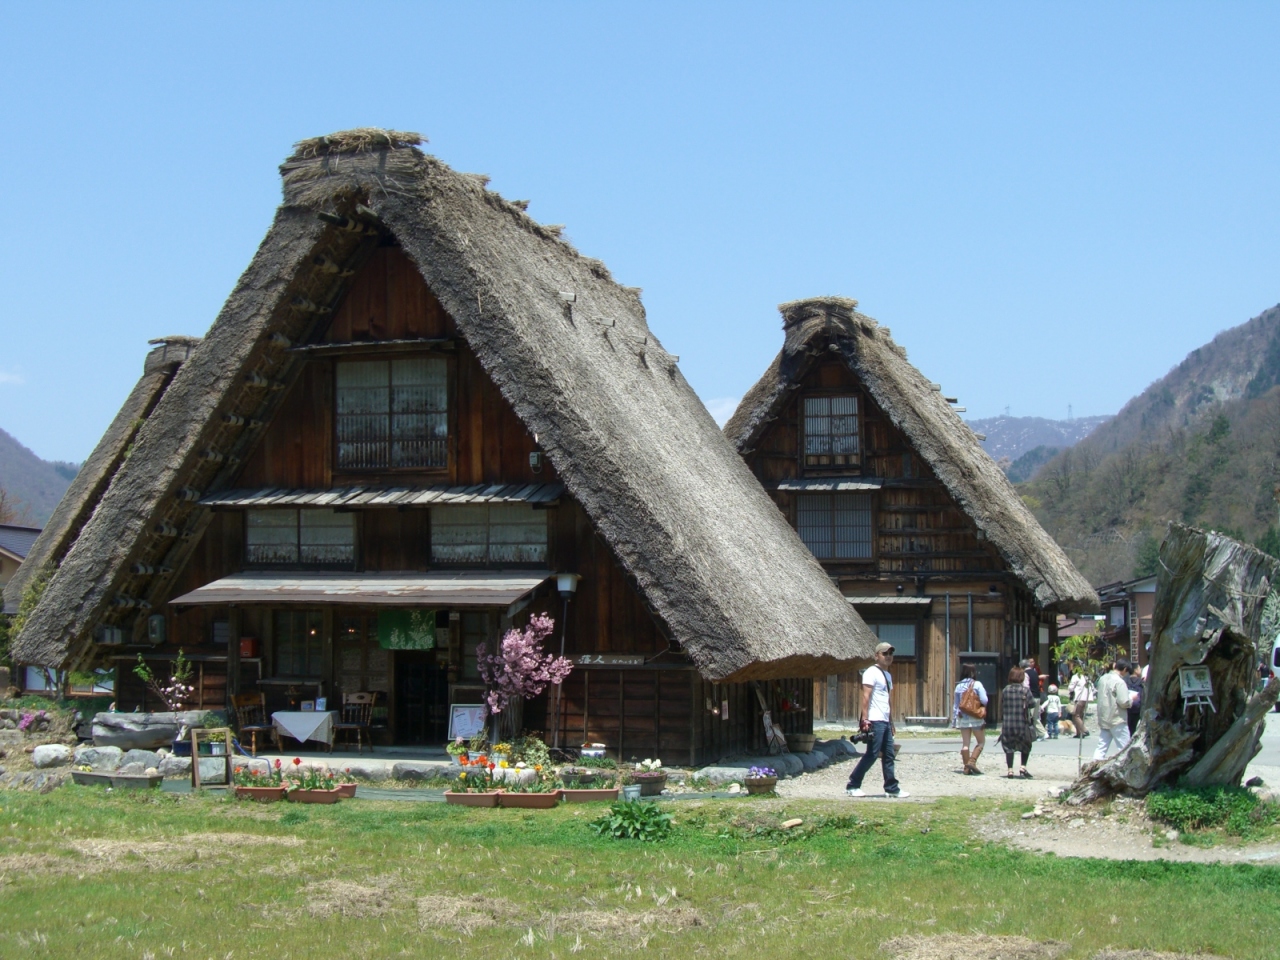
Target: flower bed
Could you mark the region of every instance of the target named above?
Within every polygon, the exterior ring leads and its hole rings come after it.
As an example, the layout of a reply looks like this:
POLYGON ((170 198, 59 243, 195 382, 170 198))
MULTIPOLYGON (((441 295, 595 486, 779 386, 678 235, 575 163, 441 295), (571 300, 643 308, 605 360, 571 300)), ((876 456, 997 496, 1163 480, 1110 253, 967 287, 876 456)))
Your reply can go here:
POLYGON ((464 792, 446 791, 444 795, 446 803, 450 804, 473 807, 497 807, 499 802, 499 795, 501 791, 464 792))

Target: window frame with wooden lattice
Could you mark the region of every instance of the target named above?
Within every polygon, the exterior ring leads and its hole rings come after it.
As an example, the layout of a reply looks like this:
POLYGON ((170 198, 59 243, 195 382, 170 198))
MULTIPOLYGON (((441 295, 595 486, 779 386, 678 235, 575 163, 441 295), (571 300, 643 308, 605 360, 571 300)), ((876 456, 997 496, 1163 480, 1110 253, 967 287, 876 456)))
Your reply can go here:
POLYGON ((358 532, 354 513, 320 508, 267 508, 244 510, 244 548, 245 566, 249 568, 289 568, 354 569, 356 564, 358 532))
POLYGON ((451 454, 451 372, 448 358, 416 355, 338 359, 334 364, 334 467, 340 472, 447 472, 451 454))
POLYGON ((795 527, 802 540, 817 560, 826 563, 875 563, 875 503, 872 494, 845 492, 807 492, 797 494, 795 501, 795 527))
POLYGON ((857 393, 821 394, 806 394, 800 401, 800 421, 801 430, 800 453, 802 466, 809 471, 860 471, 862 464, 862 399, 857 393))

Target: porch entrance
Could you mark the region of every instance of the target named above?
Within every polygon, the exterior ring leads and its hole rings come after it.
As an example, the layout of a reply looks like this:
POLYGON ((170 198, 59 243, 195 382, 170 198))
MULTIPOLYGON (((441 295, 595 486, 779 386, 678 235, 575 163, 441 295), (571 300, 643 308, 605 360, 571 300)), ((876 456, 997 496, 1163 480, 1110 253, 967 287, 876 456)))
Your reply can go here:
POLYGON ((449 688, 447 668, 440 666, 436 651, 395 651, 395 740, 399 745, 444 744, 448 733, 449 688))

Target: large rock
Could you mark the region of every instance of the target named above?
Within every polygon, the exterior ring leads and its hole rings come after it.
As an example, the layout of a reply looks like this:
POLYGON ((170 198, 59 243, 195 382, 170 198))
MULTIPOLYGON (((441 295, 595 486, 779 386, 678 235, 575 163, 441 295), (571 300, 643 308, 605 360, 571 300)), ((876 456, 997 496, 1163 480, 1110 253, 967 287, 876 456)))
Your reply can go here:
POLYGON ((497 768, 492 772, 492 780, 496 783, 510 783, 514 785, 530 785, 537 780, 537 772, 531 769, 497 768))
POLYGON ((163 758, 158 766, 158 772, 165 777, 189 777, 191 770, 191 757, 168 756, 163 758))
POLYGON ((858 756, 856 746, 847 739, 842 738, 830 740, 820 741, 815 742, 815 751, 821 752, 828 755, 834 762, 858 756))
POLYGON ((233 770, 240 769, 251 774, 255 772, 262 776, 270 775, 270 762, 264 758, 256 758, 237 756, 233 758, 233 770))
POLYGON ((363 780, 376 781, 382 781, 390 778, 392 774, 391 768, 384 763, 362 763, 358 761, 345 765, 342 769, 349 772, 353 776, 363 780))
POLYGON ((46 744, 35 747, 32 756, 32 763, 37 769, 42 769, 67 765, 71 763, 73 758, 73 750, 65 744, 46 744))
POLYGON ((225 757, 202 757, 199 761, 200 765, 199 772, 202 781, 224 782, 226 778, 226 772, 225 757))
POLYGON ((123 763, 116 772, 120 775, 125 776, 141 776, 145 774, 146 766, 140 762, 123 763))
POLYGON ((157 753, 152 751, 139 749, 132 749, 124 753, 121 761, 121 765, 140 763, 143 765, 144 769, 150 767, 158 767, 162 757, 157 753))
POLYGON ((830 761, 826 754, 817 750, 810 752, 795 754, 800 760, 803 765, 805 772, 814 772, 828 765, 830 761))
POLYGON ((183 727, 201 726, 207 711, 186 711, 173 713, 98 713, 93 719, 92 728, 94 744, 98 746, 116 746, 125 750, 136 749, 152 750, 172 743, 183 727))
POLYGON ((117 747, 103 747, 81 746, 74 751, 74 762, 77 766, 84 765, 90 766, 94 772, 109 772, 117 770, 123 762, 123 751, 117 747))
POLYGON ((396 780, 425 780, 445 776, 448 771, 448 764, 420 761, 404 761, 393 764, 391 775, 396 780))

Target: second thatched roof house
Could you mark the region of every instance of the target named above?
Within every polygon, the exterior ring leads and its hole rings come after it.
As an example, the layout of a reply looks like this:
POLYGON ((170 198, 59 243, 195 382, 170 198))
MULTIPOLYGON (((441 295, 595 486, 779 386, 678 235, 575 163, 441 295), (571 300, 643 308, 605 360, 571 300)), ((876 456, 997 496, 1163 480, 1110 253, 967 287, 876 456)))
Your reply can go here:
MULTIPOLYGON (((875 320, 857 312, 854 299, 827 297, 782 304, 784 347, 726 424, 724 431, 847 599, 880 636, 896 644, 895 712, 927 719, 949 717, 952 686, 962 660, 974 662, 987 689, 999 688, 1009 665, 1032 655, 1046 666, 1056 626, 1055 612, 1097 609, 1097 595, 1041 526, 940 390, 908 361, 906 353, 875 320)), ((816 710, 830 719, 856 714, 857 678, 832 674, 815 691, 816 710)))
MULTIPOLYGON (((262 692, 269 713, 303 701, 375 693, 374 730, 383 741, 440 743, 482 696, 475 649, 536 611, 550 612, 575 663, 558 717, 539 699, 526 714, 527 725, 561 731, 565 743, 604 742, 616 753, 696 763, 760 741, 759 702, 792 701, 800 679, 847 669, 875 641, 734 452, 647 324, 639 296, 512 203, 418 150, 415 135, 364 129, 304 142, 282 167, 285 199, 255 257, 207 334, 128 419, 127 441, 112 433, 41 554, 57 565, 12 651, 21 662, 57 667, 171 658, 180 646, 199 666, 199 705, 222 706, 234 693, 262 692)), ((116 694, 122 710, 151 705, 123 669, 116 694)), ((787 722, 807 730, 812 714, 796 712, 787 722)))

